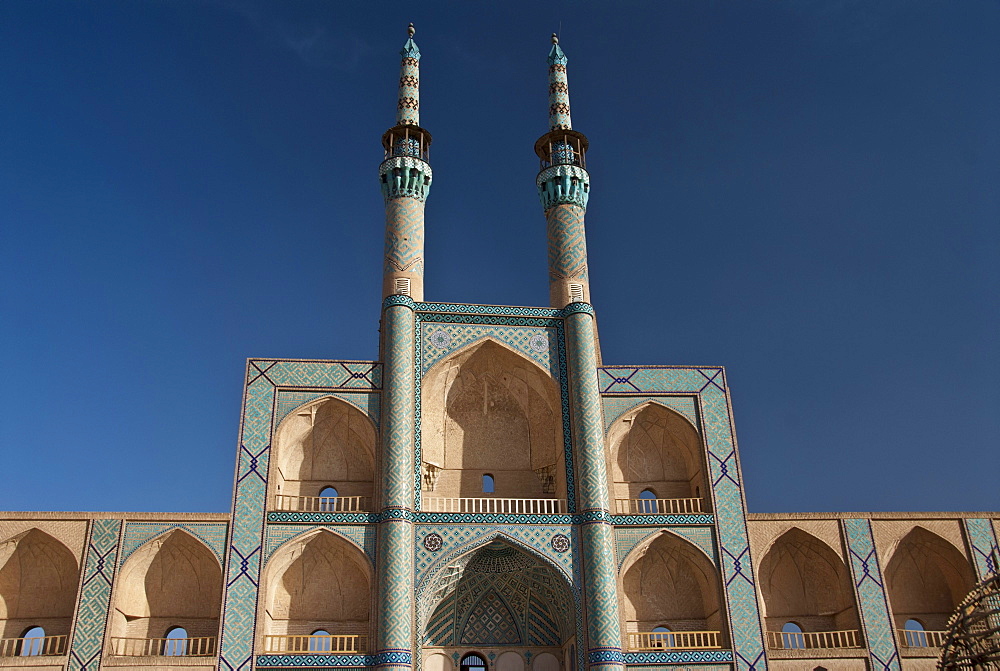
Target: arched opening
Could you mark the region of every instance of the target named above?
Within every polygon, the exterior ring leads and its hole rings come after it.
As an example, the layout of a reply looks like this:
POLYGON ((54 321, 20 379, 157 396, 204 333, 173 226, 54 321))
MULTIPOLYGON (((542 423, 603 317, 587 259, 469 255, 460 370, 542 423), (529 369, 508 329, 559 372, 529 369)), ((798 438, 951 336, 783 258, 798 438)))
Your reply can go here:
POLYGON ((371 604, 371 565, 366 556, 354 545, 342 537, 326 531, 320 531, 304 537, 290 541, 278 549, 265 566, 260 595, 261 649, 266 653, 312 652, 367 653, 371 604))
POLYGON ((341 512, 373 510, 376 429, 370 419, 354 406, 335 398, 326 398, 303 407, 289 414, 281 423, 277 431, 272 458, 269 502, 274 509, 322 512, 341 512))
POLYGON ((37 655, 60 655, 66 653, 66 639, 71 627, 79 578, 78 566, 75 558, 68 548, 56 539, 38 529, 30 529, 0 543, 0 637, 13 642, 0 645, 0 656, 37 655), (42 630, 42 637, 31 634, 30 639, 41 639, 26 643, 17 640, 29 637, 28 632, 42 630))
MULTIPOLYGON (((423 632, 424 653, 458 657, 472 649, 489 647, 491 652, 498 648, 511 647, 517 650, 529 645, 536 658, 543 653, 549 653, 557 667, 574 633, 574 609, 571 591, 565 578, 547 561, 505 540, 495 540, 455 559, 435 573, 434 581, 425 592, 426 596, 419 606, 423 632)), ((513 671, 524 666, 523 658, 502 654, 505 669, 513 671)), ((501 671, 499 656, 495 671, 501 671)))
POLYGON ((860 646, 859 621, 849 571, 842 559, 826 543, 796 527, 786 532, 774 542, 761 562, 758 574, 764 605, 768 645, 775 650, 788 647, 821 648, 852 648, 860 646), (799 627, 799 632, 784 630, 787 623, 799 627))
POLYGON ((422 388, 422 454, 424 473, 423 510, 446 512, 564 512, 556 501, 566 499, 565 468, 562 446, 561 406, 557 383, 548 374, 528 359, 491 340, 486 340, 439 362, 426 375, 422 388), (548 501, 536 506, 537 510, 500 510, 503 499, 548 501), (478 504, 460 502, 479 499, 478 504))
POLYGON ((46 634, 44 628, 36 626, 32 626, 25 631, 21 636, 22 640, 19 656, 36 656, 44 654, 46 634))
POLYGON ((672 534, 661 533, 648 543, 632 552, 623 566, 622 586, 627 648, 632 651, 660 650, 679 647, 705 649, 723 647, 725 642, 720 579, 716 569, 705 554, 686 541, 672 534))
POLYGON ((484 656, 480 655, 477 653, 469 653, 463 657, 460 663, 460 671, 487 671, 487 666, 484 656))
POLYGON ((126 560, 117 579, 110 628, 112 655, 125 656, 172 655, 205 656, 214 655, 221 611, 222 571, 219 561, 209 548, 186 531, 175 529, 144 544, 126 560))
POLYGON ((934 647, 940 645, 950 616, 964 597, 976 583, 970 563, 952 544, 935 534, 919 526, 909 532, 899 543, 885 569, 886 585, 895 625, 900 630, 900 642, 906 647, 934 647), (921 625, 921 633, 909 633, 917 630, 907 625, 910 621, 921 625))
POLYGON ((608 433, 611 450, 609 467, 611 496, 614 501, 615 512, 619 514, 689 514, 709 511, 708 502, 701 498, 701 490, 706 483, 702 441, 697 431, 683 416, 657 403, 649 403, 627 414, 615 422, 608 433))
POLYGON ((782 647, 786 649, 804 649, 805 645, 802 628, 797 624, 793 622, 787 622, 781 627, 782 637, 782 647))

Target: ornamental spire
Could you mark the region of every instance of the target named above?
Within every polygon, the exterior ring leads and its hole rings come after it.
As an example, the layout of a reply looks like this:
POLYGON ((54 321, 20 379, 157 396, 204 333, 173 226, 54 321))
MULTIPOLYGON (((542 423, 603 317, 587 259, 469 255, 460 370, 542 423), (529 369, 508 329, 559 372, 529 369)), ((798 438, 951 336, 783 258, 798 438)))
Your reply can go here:
POLYGON ((407 28, 408 38, 400 53, 402 58, 398 94, 398 104, 396 121, 397 125, 410 125, 419 126, 419 69, 420 51, 413 39, 415 30, 412 22, 407 28))
POLYGON ((572 128, 566 64, 568 60, 560 46, 557 34, 552 33, 552 47, 548 55, 549 75, 549 124, 550 130, 563 130, 572 128))

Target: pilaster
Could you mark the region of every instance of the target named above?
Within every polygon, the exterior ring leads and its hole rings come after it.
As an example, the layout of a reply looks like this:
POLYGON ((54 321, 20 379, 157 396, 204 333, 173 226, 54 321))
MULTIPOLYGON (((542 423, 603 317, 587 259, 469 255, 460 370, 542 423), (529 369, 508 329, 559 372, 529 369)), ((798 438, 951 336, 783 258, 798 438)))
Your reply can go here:
POLYGON ((886 595, 884 581, 869 520, 852 518, 843 520, 842 527, 849 555, 852 574, 866 646, 869 652, 871 668, 875 671, 900 671, 900 661, 893 629, 893 622, 886 595))

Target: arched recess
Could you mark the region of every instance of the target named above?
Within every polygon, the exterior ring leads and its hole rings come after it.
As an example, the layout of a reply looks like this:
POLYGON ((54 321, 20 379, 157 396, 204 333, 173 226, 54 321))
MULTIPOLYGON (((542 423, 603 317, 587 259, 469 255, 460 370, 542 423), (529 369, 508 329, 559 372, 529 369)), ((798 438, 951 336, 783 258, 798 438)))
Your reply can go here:
POLYGON ((784 624, 792 620, 805 632, 859 630, 859 621, 850 574, 846 565, 833 549, 816 537, 798 528, 791 528, 774 541, 761 561, 758 578, 764 603, 766 630, 781 631, 784 624))
POLYGON ((143 544, 125 562, 116 581, 110 633, 112 637, 139 639, 165 638, 168 631, 177 627, 183 628, 191 638, 214 637, 218 635, 222 590, 222 568, 215 554, 200 540, 182 529, 174 529, 143 544))
POLYGON ((79 570, 77 562, 71 551, 62 543, 39 529, 33 528, 18 534, 0 543, 0 638, 20 638, 29 627, 41 626, 49 636, 68 634, 71 627, 79 579, 79 570))
POLYGON ((938 535, 918 526, 912 529, 897 545, 885 570, 886 583, 895 626, 902 630, 907 620, 913 619, 919 622, 927 631, 942 631, 946 629, 948 619, 964 597, 974 586, 976 581, 970 563, 955 546, 938 535))
MULTIPOLYGON (((620 501, 637 501, 643 492, 649 490, 659 499, 701 499, 700 510, 708 513, 711 504, 706 473, 704 451, 700 434, 683 415, 657 402, 648 402, 628 412, 613 423, 608 432, 610 451, 609 474, 610 493, 616 514, 650 511, 649 503, 627 504, 620 501)), ((684 509, 684 504, 671 504, 661 503, 659 508, 651 508, 662 513, 681 512, 698 512, 684 509)))
POLYGON ((702 550, 676 535, 665 532, 650 538, 631 552, 623 564, 621 572, 621 590, 623 597, 623 617, 626 634, 636 632, 651 632, 657 627, 665 627, 675 632, 692 631, 718 631, 720 647, 727 647, 728 636, 723 607, 724 603, 720 577, 716 568, 702 550))
POLYGON ((271 474, 269 485, 269 506, 276 509, 317 511, 326 510, 373 510, 373 503, 377 430, 371 419, 354 405, 335 397, 326 397, 307 404, 289 413, 276 430, 271 459, 271 474), (363 497, 345 506, 319 501, 320 491, 327 487, 334 487, 340 497, 363 497))
POLYGON ((440 567, 435 576, 427 576, 434 586, 432 593, 423 592, 427 601, 418 605, 420 617, 425 654, 440 652, 449 655, 480 647, 530 646, 561 656, 563 647, 574 638, 576 624, 572 592, 562 573, 544 557, 505 539, 492 539, 471 549, 440 567))
MULTIPOLYGON (((259 604, 258 629, 262 636, 308 636, 320 628, 334 635, 371 636, 372 569, 370 561, 358 547, 339 535, 320 529, 284 543, 269 559, 263 571, 259 604)), ((281 648, 270 646, 272 650, 281 648)))
POLYGON ((483 496, 483 474, 493 475, 494 493, 487 495, 501 498, 566 498, 565 463, 562 442, 562 419, 559 389, 555 380, 531 360, 491 339, 484 339, 439 361, 427 374, 422 382, 421 437, 425 497, 476 498, 483 496))

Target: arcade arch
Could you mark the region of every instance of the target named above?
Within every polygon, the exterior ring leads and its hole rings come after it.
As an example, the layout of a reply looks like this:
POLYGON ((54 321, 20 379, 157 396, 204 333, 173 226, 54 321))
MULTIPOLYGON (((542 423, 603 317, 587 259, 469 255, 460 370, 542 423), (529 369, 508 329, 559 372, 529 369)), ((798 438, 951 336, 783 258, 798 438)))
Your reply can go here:
POLYGON ((269 502, 273 508, 285 510, 334 511, 373 510, 376 439, 376 428, 370 419, 359 409, 340 399, 327 397, 303 406, 292 412, 281 422, 277 430, 272 455, 269 502), (332 488, 336 493, 334 498, 321 493, 332 488))
POLYGON ((609 467, 610 493, 617 514, 679 513, 704 512, 709 511, 709 497, 703 495, 708 492, 701 437, 688 420, 678 413, 656 402, 649 402, 627 413, 613 423, 609 431, 610 458, 609 467))
POLYGON ((41 627, 49 637, 69 634, 73 616, 79 577, 78 563, 72 553, 64 544, 37 528, 31 528, 0 543, 0 638, 18 638, 34 627, 41 627))
POLYGON ((566 499, 566 492, 562 437, 561 404, 557 382, 534 362, 491 339, 486 339, 461 350, 436 364, 425 376, 422 387, 422 419, 421 440, 425 498, 477 498, 487 496, 523 499, 566 499))

